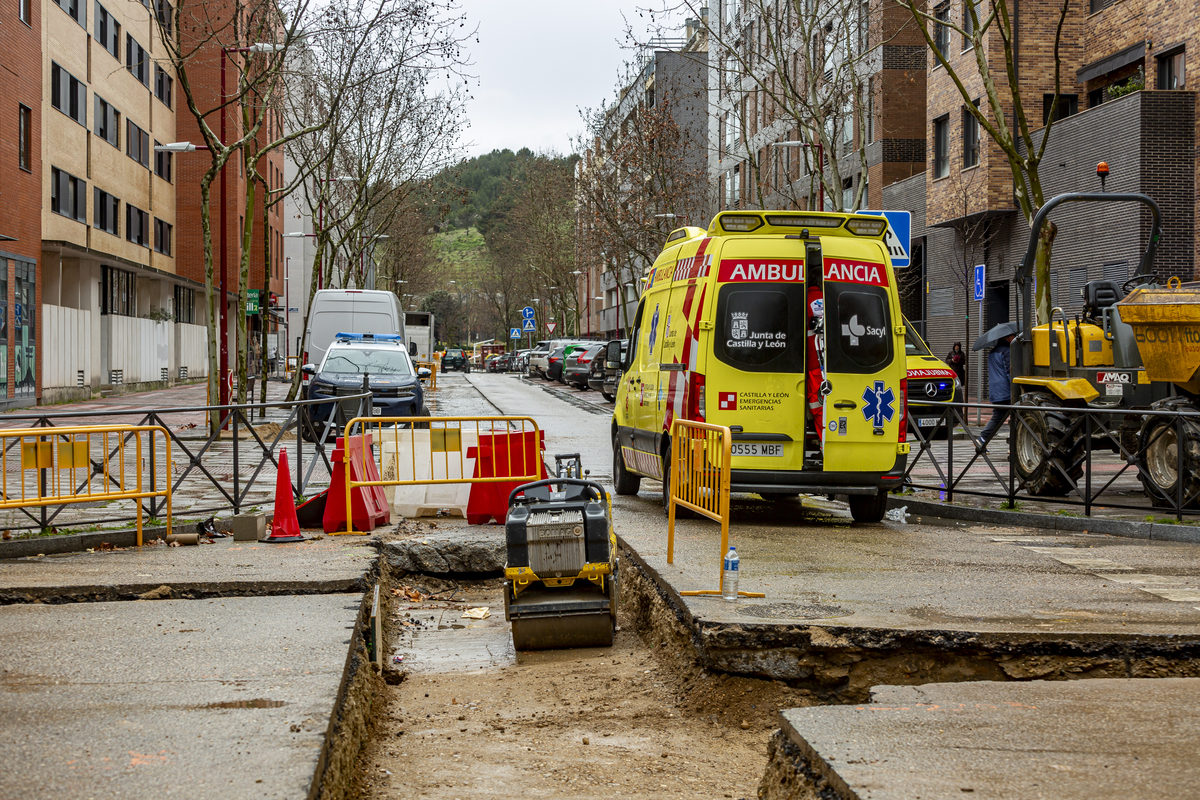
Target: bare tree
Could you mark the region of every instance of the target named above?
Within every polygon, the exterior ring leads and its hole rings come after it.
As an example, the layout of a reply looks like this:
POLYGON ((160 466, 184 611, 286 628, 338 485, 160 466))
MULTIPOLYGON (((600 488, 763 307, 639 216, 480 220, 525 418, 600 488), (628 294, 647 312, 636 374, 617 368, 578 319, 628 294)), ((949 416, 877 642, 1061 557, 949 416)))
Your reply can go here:
MULTIPOLYGON (((1049 113, 1038 137, 1035 119, 1032 125, 1021 94, 1022 84, 1018 79, 1012 13, 1008 0, 981 0, 965 3, 965 25, 958 25, 945 14, 940 15, 918 0, 898 0, 908 9, 940 66, 944 69, 963 99, 965 108, 1000 149, 1007 161, 1012 178, 1016 201, 1027 223, 1031 224, 1037 211, 1046 202, 1039 169, 1057 114, 1049 113), (971 43, 973 52, 970 59, 951 59, 939 44, 951 30, 971 43), (967 85, 980 86, 987 103, 981 105, 974 102, 979 93, 967 85)), ((1052 247, 1058 227, 1048 220, 1039 233, 1035 265, 1036 296, 1035 300, 1036 324, 1048 322, 1050 309, 1049 277, 1052 247)), ((1052 16, 1038 23, 1039 27, 1053 21, 1054 92, 1050 108, 1058 110, 1061 87, 1063 32, 1070 7, 1069 0, 1054 3, 1057 19, 1052 16)))

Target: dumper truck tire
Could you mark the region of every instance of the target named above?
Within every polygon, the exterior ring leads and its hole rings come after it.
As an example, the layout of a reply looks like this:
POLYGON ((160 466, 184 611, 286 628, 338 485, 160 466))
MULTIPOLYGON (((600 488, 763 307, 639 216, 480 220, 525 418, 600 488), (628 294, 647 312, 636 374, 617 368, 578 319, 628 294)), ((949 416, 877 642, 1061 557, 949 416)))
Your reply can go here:
POLYGON ((1025 392, 1014 405, 1027 406, 1029 410, 1017 409, 1009 426, 1014 440, 1016 472, 1024 484, 1024 491, 1036 496, 1063 496, 1072 491, 1082 474, 1084 461, 1080 455, 1084 446, 1076 432, 1068 433, 1072 422, 1056 398, 1050 394, 1039 392, 1025 392))
POLYGON ((855 522, 870 523, 880 522, 885 514, 888 495, 886 491, 881 490, 875 495, 849 495, 848 500, 852 517, 855 522))
MULTIPOLYGON (((1145 494, 1156 508, 1175 508, 1178 496, 1179 479, 1180 433, 1182 438, 1183 508, 1194 508, 1200 505, 1200 424, 1188 419, 1182 420, 1177 425, 1174 419, 1166 417, 1146 417, 1139 434, 1138 473, 1145 494)), ((1188 398, 1179 396, 1159 401, 1150 406, 1153 411, 1200 412, 1200 407, 1188 398)))
POLYGON ((613 451, 614 459, 613 472, 614 490, 617 495, 624 496, 636 495, 639 491, 641 478, 626 469, 624 463, 622 449, 618 441, 613 440, 613 451))

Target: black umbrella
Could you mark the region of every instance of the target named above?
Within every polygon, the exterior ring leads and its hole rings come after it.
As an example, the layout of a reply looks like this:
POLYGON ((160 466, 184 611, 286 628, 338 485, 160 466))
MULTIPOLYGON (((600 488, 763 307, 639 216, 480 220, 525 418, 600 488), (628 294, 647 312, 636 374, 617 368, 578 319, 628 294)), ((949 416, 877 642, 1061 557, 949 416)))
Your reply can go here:
POLYGON ((995 326, 979 337, 976 340, 972 348, 973 351, 978 351, 990 347, 1000 340, 1007 336, 1017 334, 1019 325, 1015 322, 1005 322, 995 326))

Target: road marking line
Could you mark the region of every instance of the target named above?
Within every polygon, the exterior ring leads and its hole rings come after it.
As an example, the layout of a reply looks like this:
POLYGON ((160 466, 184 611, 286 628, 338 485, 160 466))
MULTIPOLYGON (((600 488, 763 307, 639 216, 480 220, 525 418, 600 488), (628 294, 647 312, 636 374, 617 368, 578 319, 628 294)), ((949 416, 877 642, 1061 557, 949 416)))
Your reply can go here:
POLYGON ((1174 584, 1185 583, 1184 579, 1141 573, 1130 573, 1110 574, 1095 572, 1096 577, 1119 583, 1128 584, 1174 584))
POLYGON ((1023 546, 1023 549, 1049 556, 1053 559, 1066 565, 1089 571, 1098 570, 1112 571, 1117 570, 1132 570, 1132 568, 1105 558, 1093 557, 1077 557, 1060 555, 1064 548, 1023 546))
POLYGON ((1200 601, 1200 589, 1188 588, 1159 588, 1139 587, 1140 590, 1160 597, 1169 600, 1181 602, 1195 602, 1200 601))

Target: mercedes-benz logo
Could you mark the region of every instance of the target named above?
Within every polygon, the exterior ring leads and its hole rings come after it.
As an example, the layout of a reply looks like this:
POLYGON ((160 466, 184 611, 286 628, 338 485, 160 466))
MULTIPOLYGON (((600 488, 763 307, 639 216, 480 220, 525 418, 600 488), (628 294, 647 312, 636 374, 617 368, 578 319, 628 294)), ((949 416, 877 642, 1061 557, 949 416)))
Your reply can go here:
POLYGON ((928 397, 932 398, 936 397, 938 390, 937 384, 933 382, 928 382, 925 387, 925 391, 928 397))

